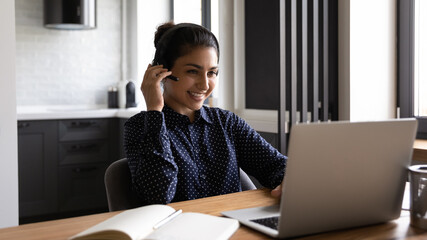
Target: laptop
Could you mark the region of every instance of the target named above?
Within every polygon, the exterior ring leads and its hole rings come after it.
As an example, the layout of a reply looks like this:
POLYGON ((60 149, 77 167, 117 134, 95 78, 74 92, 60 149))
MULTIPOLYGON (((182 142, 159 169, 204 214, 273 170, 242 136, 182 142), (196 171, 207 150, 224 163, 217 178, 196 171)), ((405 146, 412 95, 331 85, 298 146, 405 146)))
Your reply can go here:
POLYGON ((292 126, 288 148, 288 159, 280 205, 245 209, 222 212, 223 215, 239 220, 242 224, 260 231, 272 237, 281 238, 293 237, 386 222, 400 217, 404 189, 407 178, 407 168, 412 160, 413 145, 417 128, 417 121, 413 118, 370 122, 339 122, 300 124, 292 126))

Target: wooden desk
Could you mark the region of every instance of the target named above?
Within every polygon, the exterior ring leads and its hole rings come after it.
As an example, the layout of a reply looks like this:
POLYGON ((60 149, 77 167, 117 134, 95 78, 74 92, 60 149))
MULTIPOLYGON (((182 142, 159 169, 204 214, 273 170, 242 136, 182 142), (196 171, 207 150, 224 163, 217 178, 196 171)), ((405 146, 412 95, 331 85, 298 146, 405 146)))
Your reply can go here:
MULTIPOLYGON (((11 239, 16 240, 31 239, 50 240, 48 239, 63 240, 115 215, 121 211, 112 212, 58 220, 27 224, 15 227, 0 229, 0 239, 11 239)), ((278 203, 278 200, 271 197, 269 190, 252 190, 239 193, 236 193, 189 201, 175 203, 169 204, 175 208, 179 208, 186 212, 200 212, 220 216, 220 212, 230 210, 249 207, 266 206, 278 203)), ((332 232, 306 237, 299 239, 393 239, 408 239, 415 240, 427 238, 427 231, 414 228, 409 226, 409 212, 403 211, 403 216, 396 220, 388 223, 361 228, 332 232)), ((246 240, 255 239, 270 239, 269 237, 246 227, 241 226, 231 239, 242 239, 246 240)))
POLYGON ((413 160, 425 162, 427 162, 427 139, 416 139, 414 143, 414 149, 413 156, 413 160))

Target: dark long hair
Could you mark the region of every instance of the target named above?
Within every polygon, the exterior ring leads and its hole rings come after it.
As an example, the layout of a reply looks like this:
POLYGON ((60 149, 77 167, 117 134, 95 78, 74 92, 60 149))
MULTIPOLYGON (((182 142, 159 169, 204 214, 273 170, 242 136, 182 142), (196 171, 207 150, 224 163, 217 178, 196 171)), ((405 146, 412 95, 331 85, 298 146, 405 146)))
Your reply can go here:
POLYGON ((218 59, 220 54, 218 41, 212 32, 205 28, 199 25, 188 23, 183 23, 175 25, 173 22, 168 22, 158 27, 155 36, 154 44, 156 48, 155 56, 152 64, 154 65, 163 64, 164 67, 170 70, 173 66, 176 60, 176 59, 189 53, 193 49, 197 47, 213 47, 216 51, 218 59))

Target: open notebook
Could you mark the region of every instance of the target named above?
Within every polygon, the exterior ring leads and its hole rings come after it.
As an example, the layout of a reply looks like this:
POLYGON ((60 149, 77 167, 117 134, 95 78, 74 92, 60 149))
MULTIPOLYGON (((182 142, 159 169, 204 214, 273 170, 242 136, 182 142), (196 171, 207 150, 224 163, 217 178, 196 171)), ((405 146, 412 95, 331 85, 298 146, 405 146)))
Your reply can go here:
POLYGON ((129 240, 152 239, 194 240, 198 239, 219 240, 228 239, 239 227, 239 223, 237 220, 198 213, 183 213, 179 214, 171 220, 159 225, 160 222, 177 211, 171 207, 166 205, 150 205, 133 209, 127 210, 78 234, 70 238, 70 240, 92 240, 96 239, 113 240, 129 240))

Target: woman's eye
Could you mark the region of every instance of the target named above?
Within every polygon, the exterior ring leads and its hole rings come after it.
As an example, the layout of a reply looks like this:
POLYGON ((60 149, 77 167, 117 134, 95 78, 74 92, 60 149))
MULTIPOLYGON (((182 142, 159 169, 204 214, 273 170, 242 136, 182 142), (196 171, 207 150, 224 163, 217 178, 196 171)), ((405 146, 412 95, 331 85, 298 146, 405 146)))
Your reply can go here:
POLYGON ((208 74, 209 77, 214 77, 218 76, 218 72, 216 71, 212 71, 208 72, 208 74))
POLYGON ((197 74, 198 73, 197 70, 188 70, 187 72, 191 74, 197 74))

